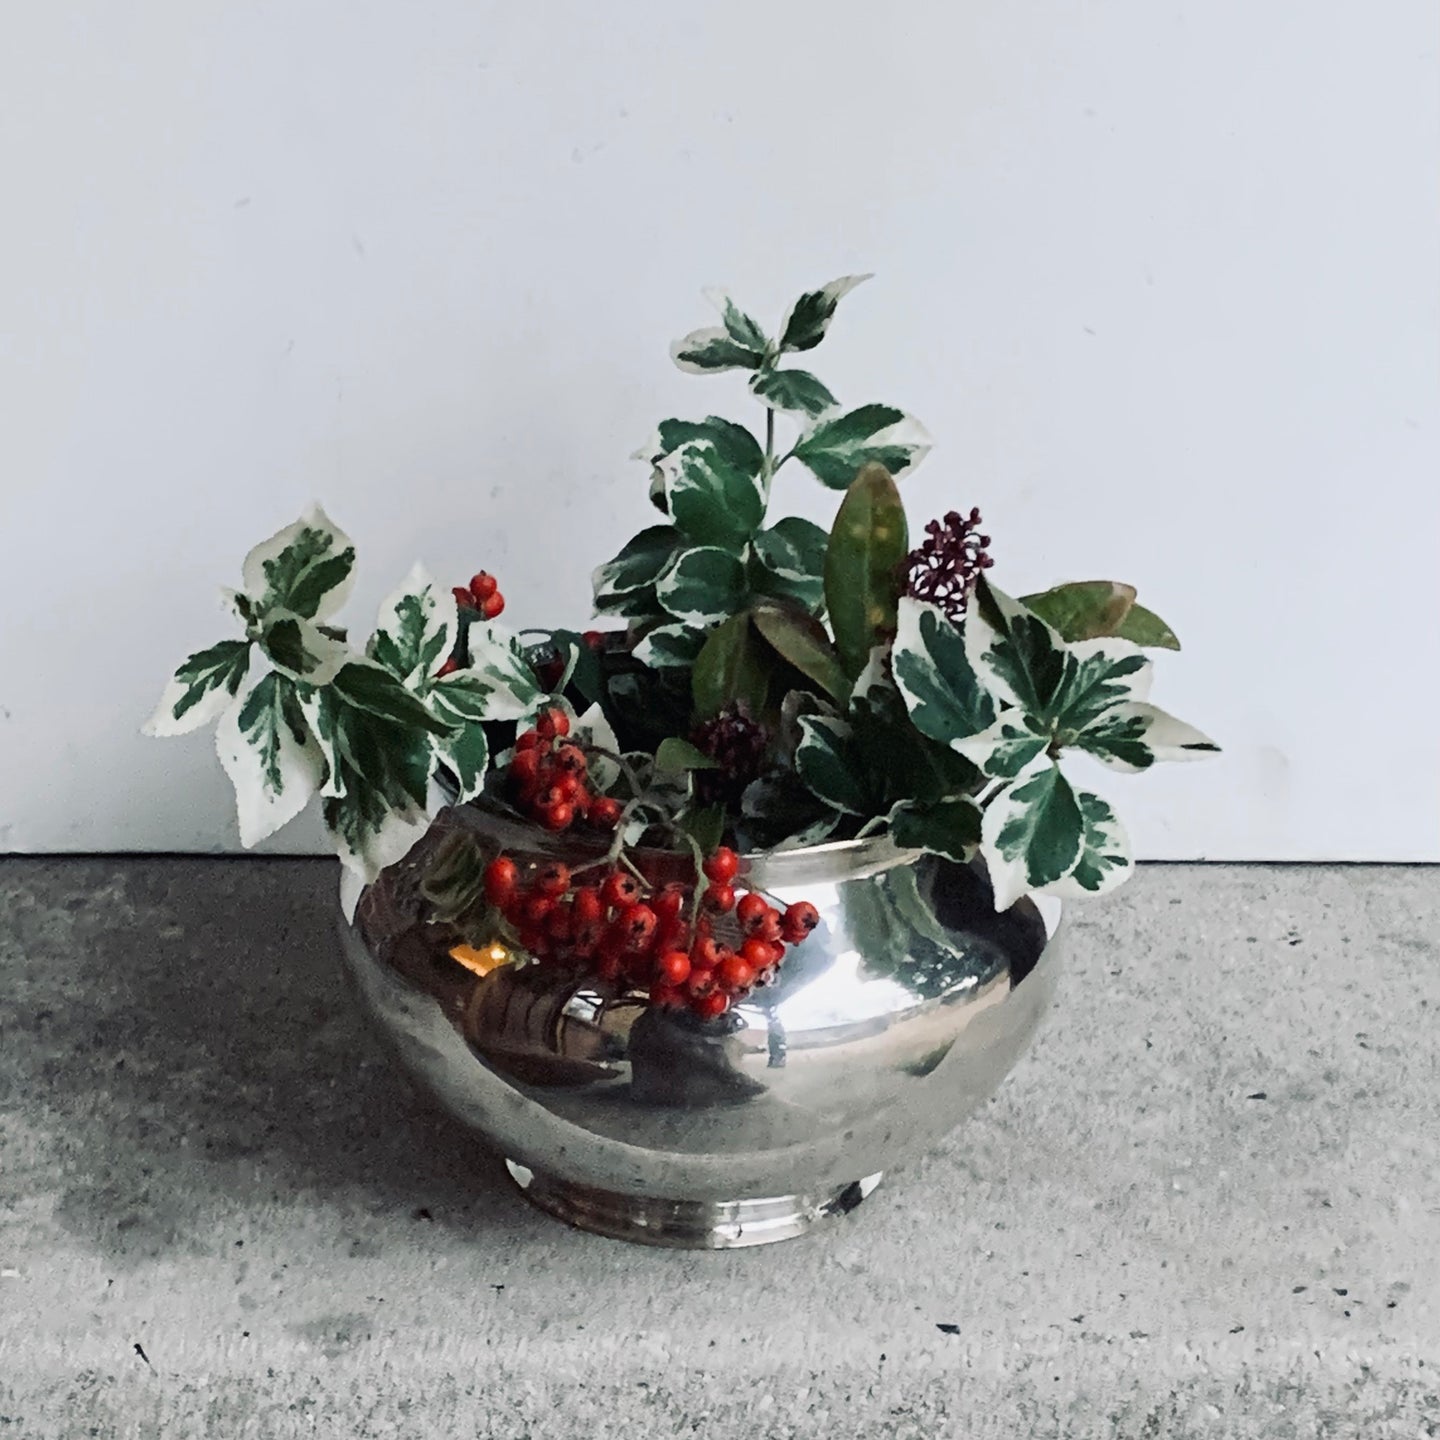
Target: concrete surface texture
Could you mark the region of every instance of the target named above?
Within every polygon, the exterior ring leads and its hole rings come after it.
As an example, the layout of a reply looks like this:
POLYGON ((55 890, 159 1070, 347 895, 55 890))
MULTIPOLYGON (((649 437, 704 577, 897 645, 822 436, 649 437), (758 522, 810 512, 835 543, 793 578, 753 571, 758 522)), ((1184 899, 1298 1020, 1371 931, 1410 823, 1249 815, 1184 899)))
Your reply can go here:
POLYGON ((353 1009, 332 948, 334 865, 316 860, 109 859, 0 861, 0 1437, 543 1437, 641 1435, 1072 1437, 1417 1437, 1440 1435, 1440 876, 1431 868, 1145 867, 1126 891, 1080 915, 1059 1003, 1035 1049, 980 1114, 829 1230, 774 1248, 712 1254, 649 1251, 579 1234, 524 1206, 492 1158, 408 1094, 353 1009))

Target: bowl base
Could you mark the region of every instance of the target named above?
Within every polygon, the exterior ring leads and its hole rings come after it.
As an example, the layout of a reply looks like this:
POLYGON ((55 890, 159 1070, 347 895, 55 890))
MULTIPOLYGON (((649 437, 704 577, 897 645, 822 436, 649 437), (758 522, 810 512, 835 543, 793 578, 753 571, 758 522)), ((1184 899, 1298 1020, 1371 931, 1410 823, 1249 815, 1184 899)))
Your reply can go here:
POLYGON ((671 1248, 716 1249, 755 1246, 797 1237, 824 1222, 852 1210, 876 1188, 882 1177, 881 1171, 825 1192, 718 1201, 678 1200, 612 1192, 545 1175, 507 1158, 507 1171, 526 1197, 539 1208, 581 1230, 631 1242, 671 1248))

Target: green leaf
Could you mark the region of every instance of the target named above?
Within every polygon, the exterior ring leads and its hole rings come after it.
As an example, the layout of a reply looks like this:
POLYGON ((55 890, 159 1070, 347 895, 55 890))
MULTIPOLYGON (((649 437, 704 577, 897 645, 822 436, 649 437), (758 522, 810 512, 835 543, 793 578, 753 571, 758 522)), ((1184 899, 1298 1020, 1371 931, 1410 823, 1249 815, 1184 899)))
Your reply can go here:
POLYGON ((997 912, 1007 910, 1025 894, 1053 884, 1071 873, 1081 858, 1084 822, 1078 799, 1056 765, 1043 760, 1035 770, 1017 779, 988 802, 982 826, 982 851, 991 876, 997 912))
POLYGON ((791 451, 826 485, 835 489, 847 489, 866 464, 879 464, 897 480, 920 463, 931 447, 931 438, 919 422, 896 407, 882 404, 868 404, 840 415, 818 420, 791 451))
POLYGON ((615 601, 648 592, 652 596, 655 581, 683 544, 679 530, 670 525, 656 525, 643 530, 629 541, 613 559, 597 568, 591 577, 597 611, 616 611, 615 601))
POLYGON ((953 749, 973 762, 989 777, 1014 779, 1049 749, 1051 738, 1048 730, 1037 730, 1021 711, 1011 709, 1002 712, 992 725, 974 735, 952 741, 953 749))
POLYGON ((1051 625, 1068 643, 1117 634, 1135 602, 1136 591, 1133 587, 1112 581, 1084 581, 1061 584, 1046 591, 1021 598, 1019 603, 1051 625))
POLYGON ((338 701, 345 707, 364 712, 392 725, 410 731, 423 740, 426 735, 449 735, 451 727, 447 722, 434 716, 422 701, 410 693, 398 679, 386 669, 368 660, 353 660, 338 671, 329 687, 338 701))
POLYGON ((235 791, 241 843, 248 849, 297 816, 322 782, 325 759, 310 732, 293 679, 269 670, 241 688, 220 719, 216 734, 216 750, 235 791))
POLYGON ((351 783, 340 796, 327 797, 322 804, 322 815, 342 864, 357 874, 363 882, 370 882, 384 869, 402 859, 428 833, 430 821, 425 809, 413 804, 394 806, 377 790, 362 784, 351 783))
POLYGON ((1077 796, 1084 823, 1084 833, 1081 857, 1069 875, 1047 887, 1050 892, 1070 898, 1097 896, 1115 888, 1129 876, 1132 864, 1128 837, 1109 804, 1100 797, 1088 792, 1078 792, 1077 796))
POLYGON ((710 438, 697 438, 681 445, 659 462, 669 513, 678 527, 692 543, 739 549, 749 540, 764 518, 766 502, 760 474, 762 457, 756 449, 753 468, 737 463, 710 438))
POLYGON ((682 814, 679 820, 680 825, 699 847, 703 853, 708 854, 716 849, 723 839, 726 822, 724 807, 717 804, 692 810, 682 814))
POLYGON ((1196 729, 1148 703, 1124 702, 1113 706, 1088 724, 1074 739, 1073 744, 1112 768, 1131 772, 1147 769, 1157 762, 1198 759, 1219 752, 1219 747, 1196 729))
POLYGON ((802 370, 778 370, 766 368, 754 375, 749 382, 752 393, 771 408, 817 416, 838 404, 832 392, 813 374, 802 370))
POLYGON ((845 721, 820 716, 805 715, 799 718, 801 737, 795 756, 795 770, 802 782, 820 799, 832 807, 853 815, 864 816, 871 813, 875 804, 871 789, 854 753, 852 730, 845 721))
POLYGON ((757 369, 763 361, 763 354, 736 342, 722 326, 695 330, 671 345, 671 358, 681 371, 700 374, 739 369, 757 369))
POLYGON ((749 429, 722 417, 712 415, 698 421, 683 420, 673 418, 662 421, 647 445, 635 454, 655 466, 668 455, 691 441, 702 440, 711 442, 730 467, 758 474, 763 462, 763 452, 759 442, 749 429))
POLYGON ((727 550, 712 546, 700 546, 680 551, 657 578, 655 590, 661 605, 678 620, 691 625, 704 625, 732 616, 743 603, 746 592, 745 566, 739 557, 727 550))
POLYGON ((903 848, 929 851, 960 863, 968 863, 981 839, 982 813, 973 798, 966 796, 951 796, 929 804, 913 800, 902 801, 890 812, 890 831, 895 843, 903 848))
POLYGON ((715 307, 721 315, 725 331, 737 344, 751 351, 765 352, 769 346, 769 340, 756 321, 738 308, 725 290, 711 287, 702 292, 715 307))
POLYGON ((803 295, 794 303, 782 323, 780 347, 782 351, 804 351, 814 348, 824 337, 833 318, 839 300, 864 281, 872 277, 868 274, 842 277, 803 295))
POLYGON ((295 679, 317 686, 330 683, 341 668, 356 658, 345 643, 334 639, 310 621, 291 613, 276 610, 265 612, 265 622, 259 638, 259 648, 272 665, 295 679))
POLYGON ((843 701, 849 690, 848 679, 822 625, 804 612, 761 603, 752 610, 752 618, 758 631, 779 655, 831 696, 843 701))
POLYGON ((1180 642, 1172 630, 1158 615, 1141 605, 1135 603, 1116 632, 1119 636, 1145 648, 1161 648, 1176 651, 1181 649, 1180 642))
POLYGON ((675 623, 657 626, 649 630, 635 646, 632 653, 636 660, 653 668, 686 667, 693 665, 707 638, 707 631, 685 624, 675 623))
POLYGON ((933 605, 906 597, 899 604, 897 635, 892 654, 892 673, 914 724, 922 733, 948 746, 986 730, 996 719, 996 704, 979 680, 969 660, 962 634, 943 612, 933 605))
POLYGON ((367 655, 413 689, 423 694, 453 649, 458 625, 454 595, 437 587, 422 566, 416 565, 404 582, 381 603, 375 630, 367 646, 367 655))
POLYGON ((243 563, 242 572, 246 592, 262 611, 285 610, 308 620, 324 620, 342 606, 353 584, 354 549, 346 535, 335 526, 318 506, 312 506, 299 521, 285 528, 252 549, 243 563))
POLYGON ((753 715, 759 716, 766 708, 771 680, 771 667, 765 662, 768 652, 755 633, 749 613, 733 616, 711 632, 694 665, 692 684, 695 711, 700 718, 710 718, 732 701, 744 701, 753 715))
POLYGON ((449 705, 450 696, 439 686, 429 697, 436 716, 454 726, 454 731, 450 738, 436 740, 436 756, 449 766, 458 784, 457 802, 462 804, 472 799, 482 791, 489 764, 489 743, 482 724, 449 705))
POLYGON ((908 532, 903 505, 893 479, 881 465, 868 465, 851 482, 834 523, 824 561, 824 580, 826 603, 841 660, 851 676, 860 674, 879 638, 895 629, 899 566, 908 550, 908 532))
POLYGON ((144 733, 153 736, 170 736, 186 733, 215 720, 238 690, 248 671, 250 658, 250 642, 245 640, 227 640, 189 656, 179 667, 165 689, 154 713, 144 726, 144 733))
POLYGON ((719 768, 718 762, 684 739, 674 736, 665 738, 656 750, 655 767, 658 772, 678 773, 700 769, 707 770, 719 768))
POLYGON ((508 630, 489 622, 479 622, 471 624, 467 638, 469 664, 437 683, 447 687, 468 687, 474 694, 486 721, 518 721, 532 714, 545 694, 519 642, 508 630))
POLYGON ((980 577, 964 628, 966 653, 976 674, 1001 699, 1036 717, 1052 716, 1063 702, 1060 698, 1073 681, 1075 665, 1058 633, 1040 618, 980 577))
POLYGON ((821 608, 824 600, 824 563, 829 537, 821 527, 800 517, 784 517, 772 527, 757 534, 751 544, 756 573, 752 573, 751 586, 757 593, 793 599, 812 612, 821 608))

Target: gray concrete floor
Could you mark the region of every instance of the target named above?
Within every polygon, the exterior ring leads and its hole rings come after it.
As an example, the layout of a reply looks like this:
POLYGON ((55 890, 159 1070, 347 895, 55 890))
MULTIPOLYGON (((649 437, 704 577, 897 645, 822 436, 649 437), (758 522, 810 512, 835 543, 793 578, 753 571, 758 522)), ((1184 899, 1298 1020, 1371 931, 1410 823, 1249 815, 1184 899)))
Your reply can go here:
POLYGON ((1440 872, 1430 868, 1155 866, 1080 918, 1059 1003, 1035 1049, 979 1115, 830 1230, 776 1248, 712 1254, 647 1251, 574 1233, 523 1205, 492 1159, 409 1096, 352 1009, 332 947, 334 865, 310 860, 104 859, 0 861, 0 1439, 57 1437, 704 1436, 1422 1437, 1440 1435, 1440 872))

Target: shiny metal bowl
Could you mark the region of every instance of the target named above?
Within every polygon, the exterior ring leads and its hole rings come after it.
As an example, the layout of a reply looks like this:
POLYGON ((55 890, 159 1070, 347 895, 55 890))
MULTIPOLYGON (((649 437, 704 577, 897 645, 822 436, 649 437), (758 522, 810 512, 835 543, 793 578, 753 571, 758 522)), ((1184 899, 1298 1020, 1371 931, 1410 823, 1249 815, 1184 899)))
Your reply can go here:
MULTIPOLYGON (((444 812, 422 844, 365 891, 353 922, 342 927, 344 953, 363 1000, 408 1072, 452 1114, 505 1156, 510 1173, 531 1201, 582 1229, 649 1244, 701 1248, 754 1245, 795 1236, 861 1202, 889 1167, 937 1142, 996 1088, 1032 1037, 1053 997, 1060 955, 1058 903, 1024 901, 997 915, 984 873, 877 838, 751 856, 743 880, 787 902, 808 898, 822 914, 820 928, 787 956, 776 980, 715 1021, 654 1007, 636 990, 544 966, 502 963, 482 974, 450 957, 455 933, 437 922, 425 896, 425 878, 446 838, 461 830, 489 853, 576 860, 574 844, 469 806, 444 812)), ((637 860, 656 881, 693 874, 680 857, 650 851, 637 860)))

